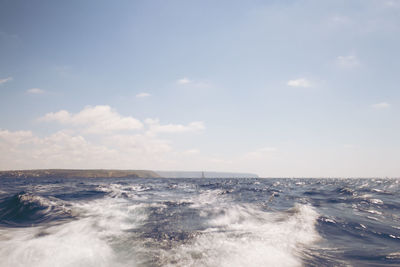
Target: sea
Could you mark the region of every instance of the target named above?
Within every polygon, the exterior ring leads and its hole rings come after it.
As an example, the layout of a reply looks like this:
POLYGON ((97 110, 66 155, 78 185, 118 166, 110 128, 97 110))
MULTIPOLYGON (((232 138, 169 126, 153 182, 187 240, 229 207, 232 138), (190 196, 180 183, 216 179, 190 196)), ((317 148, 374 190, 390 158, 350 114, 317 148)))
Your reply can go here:
POLYGON ((219 267, 246 266, 400 266, 400 179, 252 179, 248 178, 232 179, 177 179, 155 178, 150 179, 128 178, 85 179, 1 178, 0 183, 0 266, 8 267, 63 266, 114 266, 214 266, 219 267))

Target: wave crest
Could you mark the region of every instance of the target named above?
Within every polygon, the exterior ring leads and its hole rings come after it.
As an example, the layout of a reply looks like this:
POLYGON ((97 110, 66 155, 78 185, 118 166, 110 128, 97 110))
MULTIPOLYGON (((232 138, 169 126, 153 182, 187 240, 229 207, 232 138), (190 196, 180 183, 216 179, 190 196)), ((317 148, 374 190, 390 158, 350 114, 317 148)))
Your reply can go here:
POLYGON ((0 224, 18 227, 25 227, 52 221, 56 221, 73 217, 70 210, 58 199, 54 198, 54 197, 50 199, 28 193, 22 191, 10 197, 7 197, 0 200, 0 224))

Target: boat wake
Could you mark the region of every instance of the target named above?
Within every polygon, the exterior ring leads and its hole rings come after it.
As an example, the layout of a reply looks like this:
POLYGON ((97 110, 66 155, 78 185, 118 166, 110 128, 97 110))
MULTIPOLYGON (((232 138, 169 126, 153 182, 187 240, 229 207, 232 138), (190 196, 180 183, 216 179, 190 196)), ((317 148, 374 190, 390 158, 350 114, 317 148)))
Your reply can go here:
POLYGON ((319 185, 319 191, 312 188, 316 185, 308 181, 301 183, 288 180, 230 179, 204 180, 169 180, 161 179, 143 180, 139 179, 105 180, 89 180, 84 184, 77 180, 75 185, 69 184, 69 189, 61 194, 58 185, 43 183, 39 186, 15 188, 9 191, 20 189, 25 190, 1 195, 0 204, 0 266, 228 266, 310 266, 333 265, 337 266, 366 265, 363 260, 393 264, 400 263, 399 251, 394 250, 392 244, 399 244, 400 237, 397 233, 400 227, 394 213, 389 222, 387 214, 391 210, 398 210, 393 194, 398 187, 385 188, 376 192, 369 188, 358 189, 347 187, 333 187, 329 184, 319 185), (376 248, 374 257, 365 255, 358 249, 361 242, 366 250, 376 248), (374 242, 387 242, 388 248, 378 246, 374 242), (350 241, 359 242, 354 248, 350 241))

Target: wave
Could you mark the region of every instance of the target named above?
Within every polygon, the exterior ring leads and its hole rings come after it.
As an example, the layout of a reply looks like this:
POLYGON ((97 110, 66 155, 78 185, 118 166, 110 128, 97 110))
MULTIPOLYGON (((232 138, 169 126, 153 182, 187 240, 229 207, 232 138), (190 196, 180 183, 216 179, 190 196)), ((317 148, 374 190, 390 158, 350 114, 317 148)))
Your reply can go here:
POLYGON ((302 261, 300 256, 303 249, 312 244, 320 238, 315 228, 315 224, 319 215, 314 209, 306 205, 297 205, 288 211, 276 212, 265 212, 252 205, 233 205, 228 209, 215 207, 214 214, 220 214, 208 221, 209 227, 194 237, 192 242, 173 248, 172 251, 163 252, 160 266, 302 266, 302 261))
POLYGON ((42 182, 35 186, 9 187, 13 190, 28 190, 33 193, 22 192, 0 196, 0 266, 30 266, 34 267, 61 266, 261 266, 331 266, 399 265, 400 220, 398 199, 399 183, 385 182, 379 184, 364 180, 337 181, 333 180, 226 180, 189 180, 153 179, 111 180, 100 179, 87 181, 70 180, 62 187, 42 182))
POLYGON ((152 189, 152 187, 140 184, 139 185, 135 185, 113 184, 108 184, 106 185, 100 185, 95 189, 97 190, 105 193, 109 196, 113 198, 124 198, 135 199, 139 199, 148 191, 152 189))
POLYGON ((51 198, 47 198, 27 193, 23 191, 12 196, 4 198, 0 200, 0 224, 9 226, 20 227, 32 226, 38 224, 48 222, 55 222, 61 220, 74 218, 71 211, 67 206, 58 199, 53 197, 51 198))
MULTIPOLYGON (((71 204, 71 209, 77 215, 74 220, 66 221, 62 224, 39 224, 34 227, 18 227, 0 228, 0 266, 23 266, 42 267, 65 266, 101 266, 136 266, 136 261, 131 248, 136 248, 132 242, 129 232, 139 226, 142 221, 146 219, 145 204, 134 205, 123 199, 107 197, 107 198, 79 202, 71 204)), ((34 204, 38 206, 40 211, 48 210, 50 204, 46 199, 24 193, 14 196, 26 207, 34 204)), ((31 213, 35 215, 39 212, 35 210, 31 213)))

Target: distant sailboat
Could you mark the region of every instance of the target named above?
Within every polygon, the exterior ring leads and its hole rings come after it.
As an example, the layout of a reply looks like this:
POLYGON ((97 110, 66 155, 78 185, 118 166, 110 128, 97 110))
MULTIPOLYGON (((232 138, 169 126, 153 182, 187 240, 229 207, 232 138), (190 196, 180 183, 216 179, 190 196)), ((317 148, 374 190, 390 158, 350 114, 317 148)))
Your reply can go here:
POLYGON ((205 175, 203 170, 201 177, 201 178, 205 178, 205 175))

